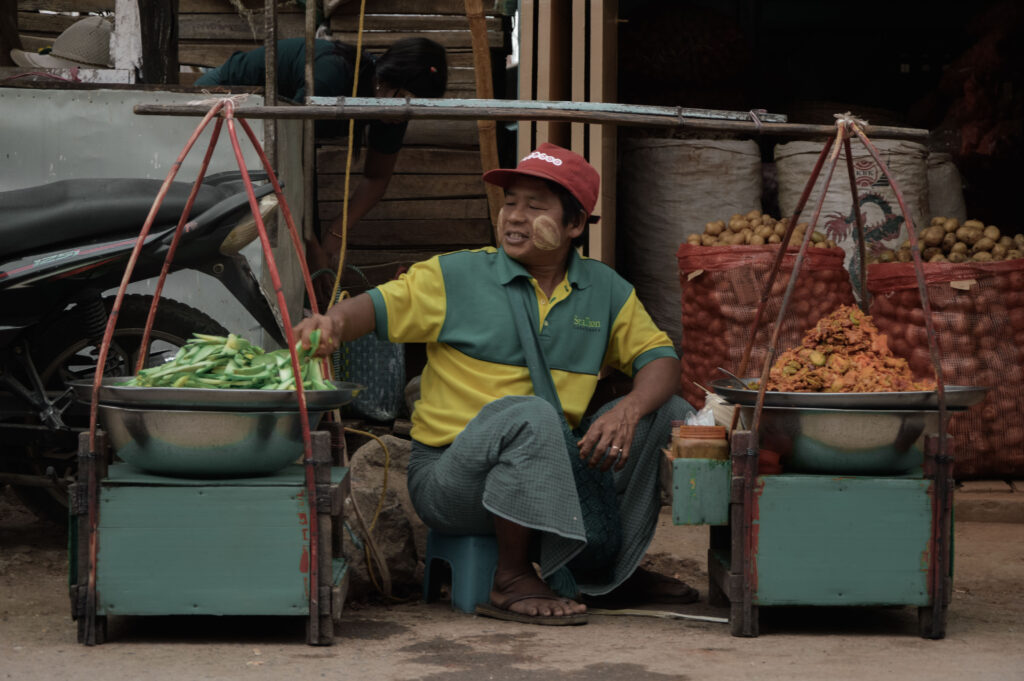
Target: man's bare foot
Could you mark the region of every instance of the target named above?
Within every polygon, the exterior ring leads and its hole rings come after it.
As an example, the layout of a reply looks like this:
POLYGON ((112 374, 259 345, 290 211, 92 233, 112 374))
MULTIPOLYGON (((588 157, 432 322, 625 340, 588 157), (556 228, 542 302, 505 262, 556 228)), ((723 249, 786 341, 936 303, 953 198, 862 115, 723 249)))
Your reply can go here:
POLYGON ((496 573, 489 604, 479 604, 476 609, 477 614, 502 619, 527 623, 555 625, 583 624, 587 622, 586 605, 558 596, 532 570, 511 575, 496 573))
POLYGON ((492 603, 508 602, 507 609, 516 612, 532 616, 559 616, 585 613, 587 608, 584 604, 559 596, 538 576, 531 571, 510 576, 496 573, 491 596, 492 603))

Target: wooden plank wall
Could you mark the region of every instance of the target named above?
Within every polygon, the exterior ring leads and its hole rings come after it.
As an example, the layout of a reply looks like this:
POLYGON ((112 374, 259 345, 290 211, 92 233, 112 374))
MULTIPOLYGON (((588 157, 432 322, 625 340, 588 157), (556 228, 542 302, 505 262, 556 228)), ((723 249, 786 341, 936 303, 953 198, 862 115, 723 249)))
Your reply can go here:
MULTIPOLYGON (((520 99, 617 102, 617 32, 618 0, 521 0, 521 14, 519 84, 520 99)), ((522 122, 520 126, 517 151, 520 158, 545 141, 570 148, 585 157, 601 174, 601 188, 595 212, 602 220, 590 228, 586 255, 614 266, 615 242, 616 128, 612 126, 550 122, 522 122)))
MULTIPOLYGON (((492 230, 481 172, 477 126, 474 121, 412 121, 396 169, 385 198, 350 232, 347 263, 361 267, 374 285, 391 277, 397 267, 455 248, 483 246, 492 243, 492 230)), ((464 0, 367 0, 363 32, 363 47, 379 54, 395 41, 408 36, 427 36, 447 47, 449 59, 448 98, 476 97, 471 38, 464 0)), ((249 15, 243 16, 229 0, 179 0, 179 56, 182 66, 216 67, 234 52, 262 46, 264 22, 264 0, 241 0, 249 15)), ((116 0, 18 0, 19 35, 29 50, 49 44, 78 17, 40 12, 113 12, 116 0)), ((345 139, 337 143, 318 148, 318 213, 323 224, 340 216, 344 189, 345 139)), ((508 3, 484 0, 491 57, 500 67, 511 50, 508 23, 497 8, 508 3)), ((336 9, 329 23, 332 38, 353 43, 357 40, 359 2, 352 1, 336 9)), ((278 10, 278 34, 282 38, 303 36, 304 7, 282 1, 278 10)), ((181 73, 181 84, 190 85, 200 73, 181 73)), ((362 163, 354 162, 350 187, 358 181, 362 163)))

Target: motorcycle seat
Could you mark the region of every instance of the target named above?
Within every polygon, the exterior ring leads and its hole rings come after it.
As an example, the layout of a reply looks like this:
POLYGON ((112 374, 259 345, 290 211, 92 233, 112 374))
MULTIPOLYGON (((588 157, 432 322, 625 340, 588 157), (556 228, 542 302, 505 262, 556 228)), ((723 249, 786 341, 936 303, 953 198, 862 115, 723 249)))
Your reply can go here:
MULTIPOLYGON (((118 234, 134 237, 140 232, 163 183, 154 179, 119 179, 86 178, 56 181, 52 183, 0 193, 0 258, 25 252, 55 250, 67 245, 88 242, 94 239, 118 234)), ((170 186, 153 224, 152 230, 176 225, 185 206, 192 187, 192 182, 174 182, 170 186)), ((204 184, 197 194, 190 216, 196 216, 237 192, 237 188, 204 184)))

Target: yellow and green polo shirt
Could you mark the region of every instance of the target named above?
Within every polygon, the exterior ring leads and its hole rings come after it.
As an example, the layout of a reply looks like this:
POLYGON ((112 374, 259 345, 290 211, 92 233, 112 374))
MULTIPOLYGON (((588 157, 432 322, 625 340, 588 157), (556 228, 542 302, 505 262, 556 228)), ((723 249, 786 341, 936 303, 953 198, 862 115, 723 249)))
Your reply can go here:
POLYGON ((653 359, 677 356, 667 335, 656 327, 629 284, 605 264, 571 253, 566 276, 549 299, 525 268, 502 251, 491 247, 444 254, 416 264, 397 279, 371 290, 378 337, 393 342, 426 342, 428 361, 421 378, 421 396, 413 415, 412 438, 434 447, 447 446, 485 405, 504 396, 535 394, 504 287, 518 277, 530 279, 537 297, 537 308, 532 317, 568 422, 576 428, 590 402, 603 367, 613 367, 630 376, 653 359))

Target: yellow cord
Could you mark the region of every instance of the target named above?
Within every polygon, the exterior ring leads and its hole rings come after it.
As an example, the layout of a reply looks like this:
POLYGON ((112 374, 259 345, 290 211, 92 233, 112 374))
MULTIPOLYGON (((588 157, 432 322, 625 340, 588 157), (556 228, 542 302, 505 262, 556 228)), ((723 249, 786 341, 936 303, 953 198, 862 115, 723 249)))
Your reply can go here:
MULTIPOLYGON (((332 291, 328 305, 328 309, 335 304, 343 271, 347 245, 348 215, 350 180, 354 143, 354 136, 355 124, 354 119, 349 119, 348 142, 345 173, 342 213, 342 224, 341 245, 337 270, 332 291)), ((357 97, 362 51, 362 45, 366 0, 361 0, 358 26, 352 97, 357 97)))

